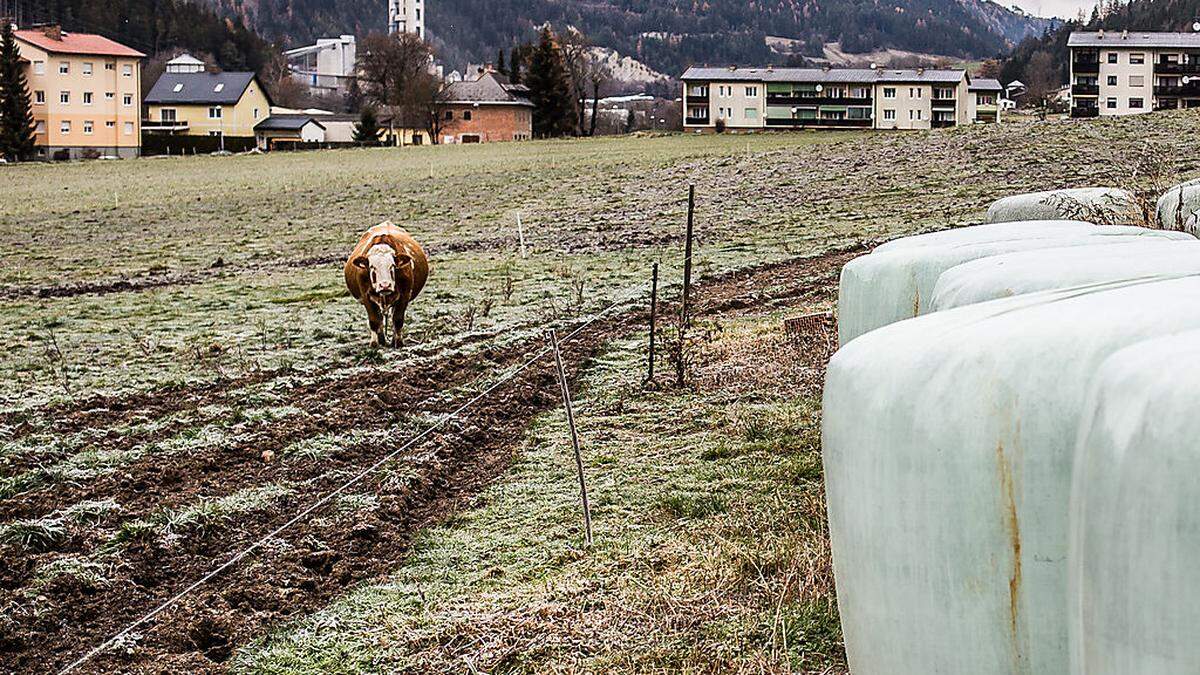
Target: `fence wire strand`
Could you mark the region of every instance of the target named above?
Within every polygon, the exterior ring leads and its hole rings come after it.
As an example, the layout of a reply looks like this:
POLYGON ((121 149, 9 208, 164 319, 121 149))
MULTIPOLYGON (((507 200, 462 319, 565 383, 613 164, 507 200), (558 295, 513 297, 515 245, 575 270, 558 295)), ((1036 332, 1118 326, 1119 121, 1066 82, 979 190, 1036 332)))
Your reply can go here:
MULTIPOLYGON (((59 671, 60 675, 71 672, 108 648, 121 642, 137 628, 146 624, 196 590, 249 556, 288 529, 327 504, 333 499, 360 482, 386 464, 427 438, 433 433, 553 352, 551 347, 545 346, 524 362, 512 368, 485 389, 386 455, 292 517, 183 589, 111 637, 95 647, 59 671)), ((648 289, 649 283, 645 282, 634 288, 632 292, 594 313, 585 321, 561 338, 561 343, 566 343, 617 307, 632 303, 648 289)))

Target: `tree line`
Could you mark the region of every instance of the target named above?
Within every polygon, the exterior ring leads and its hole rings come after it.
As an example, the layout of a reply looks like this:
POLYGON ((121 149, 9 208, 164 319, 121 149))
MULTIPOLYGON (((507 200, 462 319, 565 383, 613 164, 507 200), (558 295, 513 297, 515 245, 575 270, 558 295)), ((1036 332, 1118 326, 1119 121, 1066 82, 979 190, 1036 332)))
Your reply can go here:
MULTIPOLYGON (((612 77, 602 55, 581 32, 573 30, 556 33, 548 24, 540 30, 536 39, 498 52, 493 68, 506 82, 527 87, 529 99, 533 105, 532 122, 534 136, 541 138, 569 135, 584 136, 596 134, 598 103, 612 77)), ((442 118, 438 108, 445 99, 447 89, 433 71, 433 49, 429 43, 411 34, 391 34, 373 33, 359 42, 357 67, 360 75, 346 103, 347 109, 360 109, 360 119, 355 131, 355 141, 372 142, 379 139, 386 127, 426 130, 435 143, 439 137, 442 118)))

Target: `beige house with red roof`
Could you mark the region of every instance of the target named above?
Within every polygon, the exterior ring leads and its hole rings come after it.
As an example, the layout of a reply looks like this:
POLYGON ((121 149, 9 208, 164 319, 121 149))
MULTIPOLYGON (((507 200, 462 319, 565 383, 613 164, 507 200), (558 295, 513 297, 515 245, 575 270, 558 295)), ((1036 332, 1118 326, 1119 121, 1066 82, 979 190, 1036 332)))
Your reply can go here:
POLYGON ((61 159, 108 155, 124 157, 139 157, 141 146, 141 75, 140 62, 145 54, 98 35, 66 32, 55 26, 16 31, 15 36, 21 59, 26 62, 26 74, 31 95, 37 148, 40 157, 61 159))

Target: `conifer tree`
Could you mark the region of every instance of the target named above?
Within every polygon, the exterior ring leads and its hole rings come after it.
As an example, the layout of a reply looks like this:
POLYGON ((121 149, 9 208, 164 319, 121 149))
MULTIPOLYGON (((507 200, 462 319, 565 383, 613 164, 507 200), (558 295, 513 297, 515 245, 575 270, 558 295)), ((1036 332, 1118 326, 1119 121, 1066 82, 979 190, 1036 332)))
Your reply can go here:
POLYGON ((543 28, 537 45, 533 48, 524 82, 530 88, 530 98, 535 107, 533 114, 533 134, 539 137, 557 137, 568 133, 574 128, 574 110, 571 91, 560 47, 548 26, 543 28))
POLYGON ((372 107, 368 106, 363 108, 359 121, 353 129, 353 140, 358 143, 378 143, 381 131, 375 111, 372 107))
POLYGON ((507 75, 507 69, 505 61, 505 51, 502 49, 498 50, 496 68, 497 72, 503 75, 507 75))
POLYGON ((29 158, 35 149, 34 126, 31 99, 11 24, 5 22, 0 40, 0 155, 12 162, 29 158))
POLYGON ((521 84, 523 79, 523 71, 524 65, 523 54, 523 50, 522 46, 517 46, 512 48, 511 53, 511 57, 509 63, 509 79, 512 84, 521 84))

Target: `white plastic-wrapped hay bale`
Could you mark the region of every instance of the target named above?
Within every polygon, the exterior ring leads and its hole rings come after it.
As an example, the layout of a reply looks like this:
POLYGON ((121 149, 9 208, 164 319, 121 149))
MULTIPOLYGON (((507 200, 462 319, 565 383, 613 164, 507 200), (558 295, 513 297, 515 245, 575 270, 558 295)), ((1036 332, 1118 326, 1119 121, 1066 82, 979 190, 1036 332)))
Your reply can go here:
POLYGON ((1101 224, 1124 225, 1142 224, 1142 217, 1134 197, 1130 192, 1116 188, 1092 187, 1084 188, 1062 189, 1012 195, 994 201, 987 210, 986 223, 997 223, 1028 220, 1078 219, 1093 221, 1101 224))
POLYGON ((1200 397, 1200 332, 1192 332, 1130 346, 1109 358, 1097 373, 1080 434, 1071 507, 1070 593, 1072 672, 1076 675, 1191 675, 1200 672, 1200 519, 1200 445, 1200 416, 1195 408, 1200 397))
POLYGON ((1200 178, 1174 186, 1162 194, 1157 201, 1156 210, 1156 217, 1158 226, 1165 229, 1185 231, 1195 236, 1200 236, 1200 232, 1196 230, 1194 214, 1200 209, 1200 178))
POLYGON ((1074 446, 1089 378, 1105 358, 1131 343, 1200 327, 1200 277, 1186 277, 1163 281, 1127 281, 1032 293, 930 314, 870 332, 839 350, 828 367, 823 407, 823 453, 837 591, 850 667, 856 675, 1067 673, 1067 513, 1074 446))
POLYGON ((1041 249, 1001 255, 971 261, 946 270, 937 280, 930 305, 930 311, 942 311, 965 305, 1032 292, 1130 279, 1165 279, 1187 274, 1200 274, 1200 241, 1177 232, 1181 240, 1150 238, 1120 244, 1041 249))
POLYGON ((1188 235, 1126 226, 1095 226, 1082 223, 1067 224, 1060 221, 1044 232, 1031 228, 1011 228, 1014 224, 981 226, 938 233, 939 239, 927 234, 912 238, 921 241, 906 244, 899 240, 852 261, 843 267, 840 280, 838 318, 839 343, 843 344, 871 330, 928 312, 937 280, 943 272, 955 266, 972 260, 1019 251, 1133 241, 1143 238, 1179 239, 1188 235))

